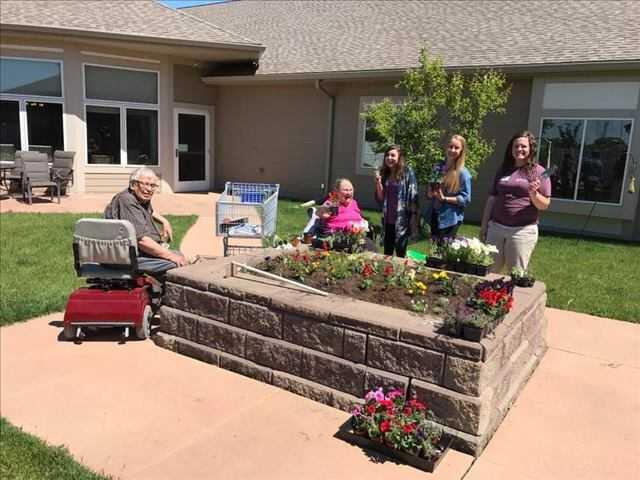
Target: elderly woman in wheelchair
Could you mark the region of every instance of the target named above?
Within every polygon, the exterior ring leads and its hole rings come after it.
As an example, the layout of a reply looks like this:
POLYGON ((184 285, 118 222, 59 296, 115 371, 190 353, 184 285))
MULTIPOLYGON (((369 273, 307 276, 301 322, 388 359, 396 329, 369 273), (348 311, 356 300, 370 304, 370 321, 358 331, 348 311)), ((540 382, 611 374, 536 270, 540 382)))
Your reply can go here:
POLYGON ((370 227, 368 222, 362 215, 357 202, 354 197, 354 189, 352 183, 347 178, 340 178, 336 182, 333 190, 325 201, 318 207, 310 210, 310 219, 303 232, 306 238, 312 237, 311 244, 317 248, 329 248, 337 250, 360 251, 364 250, 375 251, 375 246, 373 240, 373 231, 370 227))

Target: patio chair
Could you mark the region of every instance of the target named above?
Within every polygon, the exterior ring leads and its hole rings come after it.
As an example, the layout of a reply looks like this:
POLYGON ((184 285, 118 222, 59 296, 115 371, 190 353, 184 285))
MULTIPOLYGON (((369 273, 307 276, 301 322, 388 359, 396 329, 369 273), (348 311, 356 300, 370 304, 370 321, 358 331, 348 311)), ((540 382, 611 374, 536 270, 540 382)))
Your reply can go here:
POLYGON ((33 187, 39 187, 48 188, 53 203, 53 188, 55 188, 59 204, 60 202, 60 180, 55 181, 51 180, 49 165, 45 154, 36 154, 44 157, 44 162, 42 159, 32 160, 28 159, 29 157, 23 154, 22 158, 23 162, 23 173, 22 188, 23 198, 26 198, 29 204, 32 205, 33 187))
POLYGON ((73 184, 73 164, 75 152, 71 151, 66 151, 56 150, 53 155, 52 176, 53 181, 60 180, 61 195, 65 195, 67 186, 69 183, 73 184))
POLYGON ((6 176, 6 180, 9 186, 9 193, 16 192, 22 193, 23 167, 22 159, 22 155, 30 152, 19 150, 15 152, 13 162, 14 160, 14 166, 11 171, 11 173, 6 176))
POLYGON ((15 145, 11 144, 0 144, 0 161, 7 162, 12 162, 15 160, 15 156, 16 150, 15 145))

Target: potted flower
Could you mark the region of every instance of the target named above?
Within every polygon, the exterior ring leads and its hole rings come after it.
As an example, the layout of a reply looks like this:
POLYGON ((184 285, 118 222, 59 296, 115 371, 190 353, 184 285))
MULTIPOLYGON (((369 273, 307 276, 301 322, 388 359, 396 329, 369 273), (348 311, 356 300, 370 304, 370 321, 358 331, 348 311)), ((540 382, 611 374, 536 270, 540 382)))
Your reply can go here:
POLYGON ((476 238, 467 239, 467 249, 468 247, 467 259, 471 266, 471 273, 481 276, 486 276, 494 262, 494 254, 498 253, 498 249, 494 245, 486 244, 476 238))
POLYGON ((443 254, 442 247, 438 244, 434 242, 428 244, 426 253, 427 257, 426 265, 431 268, 436 268, 441 269, 445 267, 445 262, 443 258, 443 254))
POLYGON ((429 169, 426 176, 426 180, 430 185, 433 190, 437 190, 443 182, 444 178, 444 165, 438 163, 433 165, 432 165, 431 169, 429 169))
POLYGON ((459 321, 462 325, 462 338, 466 339, 466 340, 478 342, 483 339, 493 326, 493 319, 481 310, 471 310, 467 315, 459 319, 459 321))
POLYGON ((403 392, 399 390, 392 390, 385 394, 382 388, 369 391, 365 396, 363 406, 358 405, 353 408, 350 424, 350 432, 341 431, 344 438, 363 447, 376 450, 388 456, 402 461, 422 470, 432 472, 449 448, 451 437, 443 435, 443 429, 433 422, 432 414, 425 404, 414 398, 406 400, 403 392))
POLYGON ((522 269, 518 267, 514 267, 511 271, 511 278, 513 282, 516 286, 521 287, 528 288, 533 286, 535 282, 535 276, 526 270, 522 269))
POLYGON ((513 305, 513 282, 506 281, 504 277, 496 280, 479 282, 474 289, 474 293, 467 302, 467 305, 475 309, 483 312, 491 318, 497 323, 510 311, 513 305))

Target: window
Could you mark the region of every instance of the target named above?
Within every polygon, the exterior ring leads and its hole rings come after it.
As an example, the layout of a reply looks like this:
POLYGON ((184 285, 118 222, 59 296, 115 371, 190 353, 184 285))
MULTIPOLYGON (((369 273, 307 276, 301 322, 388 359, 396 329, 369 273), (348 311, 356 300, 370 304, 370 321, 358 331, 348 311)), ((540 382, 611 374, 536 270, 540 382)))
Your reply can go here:
POLYGON ((89 165, 158 165, 158 118, 159 114, 158 95, 158 72, 89 65, 85 65, 85 94, 87 137, 87 157, 89 165))
POLYGON ((381 102, 386 98, 389 98, 393 103, 398 104, 402 102, 403 97, 362 97, 360 102, 359 117, 358 155, 358 167, 361 169, 374 169, 379 168, 382 164, 384 157, 384 153, 376 153, 374 150, 376 143, 379 139, 371 123, 364 119, 362 115, 370 105, 381 102))
POLYGON ((599 118, 591 119, 569 118, 542 118, 539 162, 548 168, 552 166, 558 167, 556 173, 552 177, 552 197, 573 200, 620 204, 633 124, 632 119, 599 118))
POLYGON ((63 112, 62 62, 58 61, 27 59, 3 57, 0 62, 0 144, 4 153, 2 158, 10 159, 16 150, 30 150, 45 153, 52 159, 53 151, 64 149, 63 112))
POLYGON ((40 96, 62 97, 62 86, 61 63, 57 62, 10 58, 0 58, 0 93, 5 94, 40 96))
POLYGON ((120 127, 121 123, 120 118, 120 109, 114 107, 86 106, 86 120, 88 155, 89 163, 94 164, 113 164, 118 165, 122 162, 120 156, 121 142, 120 127))

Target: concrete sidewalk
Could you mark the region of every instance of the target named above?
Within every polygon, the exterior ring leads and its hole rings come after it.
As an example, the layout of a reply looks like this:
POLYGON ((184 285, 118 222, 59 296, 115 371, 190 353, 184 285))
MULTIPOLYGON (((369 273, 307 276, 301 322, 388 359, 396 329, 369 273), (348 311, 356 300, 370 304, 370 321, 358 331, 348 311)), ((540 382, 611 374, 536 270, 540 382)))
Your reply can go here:
POLYGON ((86 341, 81 346, 58 340, 62 314, 55 314, 0 329, 0 410, 8 420, 51 443, 66 445, 77 459, 93 469, 121 478, 142 479, 259 478, 288 479, 397 478, 546 480, 587 479, 627 480, 640 477, 640 326, 548 308, 550 323, 548 352, 482 456, 477 460, 452 450, 433 476, 390 461, 375 463, 363 451, 332 437, 349 415, 304 398, 157 347, 150 341, 119 344, 112 340, 86 341))

